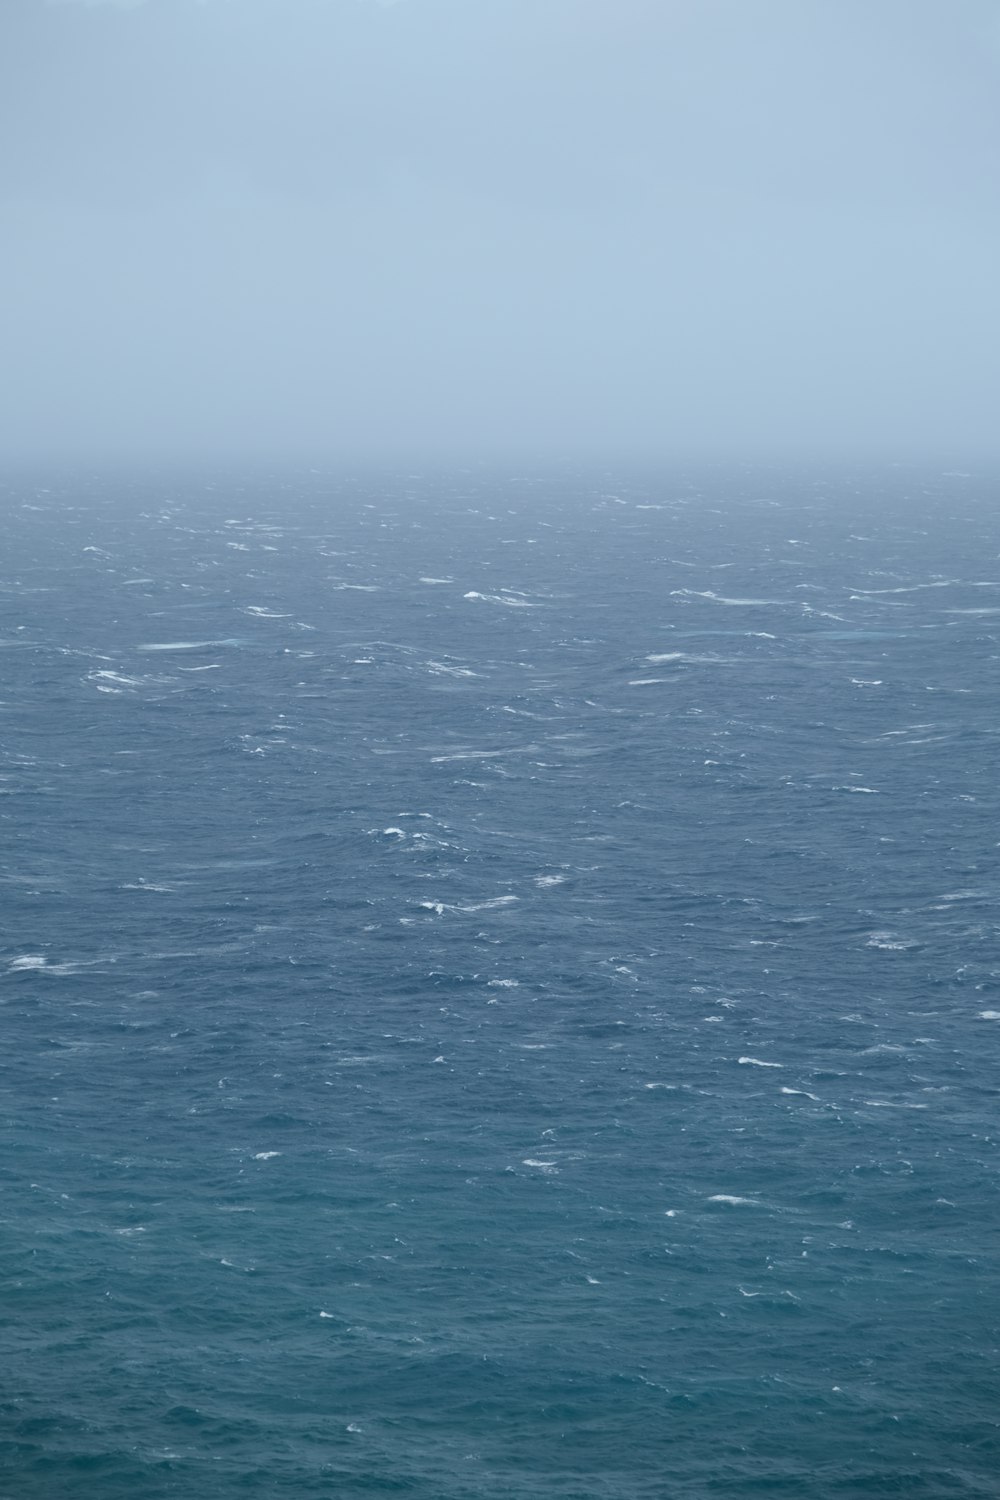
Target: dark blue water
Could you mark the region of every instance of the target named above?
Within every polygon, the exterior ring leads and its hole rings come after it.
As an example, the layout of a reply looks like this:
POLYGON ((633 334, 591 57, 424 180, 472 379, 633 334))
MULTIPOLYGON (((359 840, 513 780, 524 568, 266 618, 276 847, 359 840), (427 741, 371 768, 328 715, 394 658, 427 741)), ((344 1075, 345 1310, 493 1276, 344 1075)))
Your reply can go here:
POLYGON ((0 1467, 2 1500, 412 1496, 424 1500, 998 1496, 998 1472, 998 927, 1000 574, 996 488, 976 478, 894 472, 884 476, 540 480, 470 476, 339 483, 327 478, 11 485, 3 503, 0 852, 3 924, 0 1467))

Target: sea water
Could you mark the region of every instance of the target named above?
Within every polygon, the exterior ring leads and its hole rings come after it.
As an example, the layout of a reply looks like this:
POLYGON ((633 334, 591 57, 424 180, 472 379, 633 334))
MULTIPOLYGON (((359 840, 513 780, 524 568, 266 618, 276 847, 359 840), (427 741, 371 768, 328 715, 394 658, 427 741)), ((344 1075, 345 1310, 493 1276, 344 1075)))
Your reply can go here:
POLYGON ((703 1497, 998 1496, 998 1253, 1000 574, 996 487, 973 475, 889 470, 865 474, 327 476, 10 483, 3 501, 0 867, 2 958, 0 1495, 6 1500, 413 1496, 417 1500, 699 1500, 703 1497))

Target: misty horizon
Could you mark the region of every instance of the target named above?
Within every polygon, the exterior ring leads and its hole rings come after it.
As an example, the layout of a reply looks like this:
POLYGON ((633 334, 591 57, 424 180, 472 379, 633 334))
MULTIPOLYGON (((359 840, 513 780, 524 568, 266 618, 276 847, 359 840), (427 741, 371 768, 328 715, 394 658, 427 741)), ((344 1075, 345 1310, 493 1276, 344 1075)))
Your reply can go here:
POLYGON ((8 463, 388 462, 754 460, 777 457, 986 462, 996 458, 998 191, 1000 24, 994 4, 778 0, 650 3, 646 0, 283 0, 149 0, 135 4, 8 0, 0 24, 4 63, 3 237, 6 269, 1 448, 8 463))

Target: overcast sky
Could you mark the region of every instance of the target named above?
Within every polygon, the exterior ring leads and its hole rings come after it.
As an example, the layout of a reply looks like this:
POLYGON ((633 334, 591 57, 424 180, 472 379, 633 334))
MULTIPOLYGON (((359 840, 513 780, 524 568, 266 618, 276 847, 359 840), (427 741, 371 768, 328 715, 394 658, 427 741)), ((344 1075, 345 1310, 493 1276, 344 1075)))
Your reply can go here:
POLYGON ((928 452, 977 460, 1000 449, 1000 0, 137 0, 0 0, 0 444, 12 458, 105 458, 590 456, 861 454, 904 460, 928 452))

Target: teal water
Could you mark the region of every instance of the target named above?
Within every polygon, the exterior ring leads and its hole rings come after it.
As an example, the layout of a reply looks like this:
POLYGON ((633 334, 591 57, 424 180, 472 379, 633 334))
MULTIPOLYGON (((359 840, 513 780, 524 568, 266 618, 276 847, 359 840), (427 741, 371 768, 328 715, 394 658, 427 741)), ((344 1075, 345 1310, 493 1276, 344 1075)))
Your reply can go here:
POLYGON ((998 722, 1000 591, 995 487, 971 477, 894 476, 535 480, 472 476, 338 483, 323 477, 10 486, 4 500, 0 850, 2 1017, 0 1493, 4 1500, 409 1495, 424 1500, 997 1496, 998 1466, 998 722))

